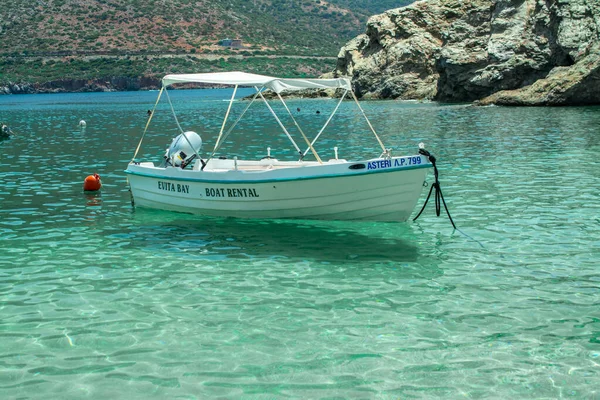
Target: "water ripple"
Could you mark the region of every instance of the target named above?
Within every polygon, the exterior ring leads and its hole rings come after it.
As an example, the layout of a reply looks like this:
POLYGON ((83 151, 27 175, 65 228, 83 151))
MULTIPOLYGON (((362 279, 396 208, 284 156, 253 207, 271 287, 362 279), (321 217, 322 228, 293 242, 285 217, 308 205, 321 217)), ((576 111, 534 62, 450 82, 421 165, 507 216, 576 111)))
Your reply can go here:
MULTIPOLYGON (((444 195, 460 231, 453 231, 446 218, 436 218, 430 207, 416 223, 401 224, 226 220, 131 208, 124 169, 137 142, 155 93, 1 96, 0 118, 21 134, 0 144, 0 390, 1 398, 237 398, 241 397, 342 398, 485 398, 594 398, 597 394, 595 374, 600 363, 599 272, 600 238, 597 185, 600 114, 597 107, 542 109, 485 108, 431 103, 367 102, 364 106, 385 142, 403 144, 394 153, 412 152, 422 140, 438 158, 444 195), (101 194, 83 194, 82 179, 97 171, 104 179, 101 194), (84 132, 76 126, 82 117, 89 123, 84 132)), ((194 101, 195 92, 179 91, 172 96, 186 101, 180 120, 209 143, 220 127, 218 103, 194 101)), ((286 136, 275 132, 269 143, 262 142, 268 127, 261 114, 241 127, 262 135, 232 135, 230 155, 263 155, 268 144, 281 159, 289 153, 286 136)), ((169 108, 160 108, 141 153, 159 160, 175 129, 169 108)), ((321 143, 325 150, 337 145, 347 159, 378 145, 373 139, 365 144, 356 133, 329 132, 321 143)), ((289 105, 308 111, 297 116, 313 133, 320 127, 313 111, 328 109, 325 100, 295 100, 289 105)), ((357 131, 367 127, 357 119, 351 122, 357 131)), ((350 113, 351 103, 342 104, 342 116, 350 113)))

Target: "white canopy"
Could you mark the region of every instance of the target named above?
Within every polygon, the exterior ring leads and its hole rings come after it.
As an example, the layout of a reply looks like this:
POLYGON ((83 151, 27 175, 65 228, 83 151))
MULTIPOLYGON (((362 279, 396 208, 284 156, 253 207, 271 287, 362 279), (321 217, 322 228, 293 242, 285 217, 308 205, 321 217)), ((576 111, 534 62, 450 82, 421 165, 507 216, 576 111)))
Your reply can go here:
POLYGON ((232 72, 211 73, 193 74, 175 74, 167 75, 162 79, 163 87, 178 83, 201 83, 225 85, 235 86, 264 87, 272 90, 277 93, 288 91, 307 89, 331 89, 342 88, 347 90, 351 90, 351 84, 349 78, 323 79, 303 79, 279 78, 242 72, 236 71, 232 72))

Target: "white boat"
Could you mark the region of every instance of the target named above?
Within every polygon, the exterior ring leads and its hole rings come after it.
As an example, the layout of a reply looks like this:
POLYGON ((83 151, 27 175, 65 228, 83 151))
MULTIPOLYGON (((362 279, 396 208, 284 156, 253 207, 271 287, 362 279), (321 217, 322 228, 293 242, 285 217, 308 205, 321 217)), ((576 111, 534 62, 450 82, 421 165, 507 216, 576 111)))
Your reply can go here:
POLYGON ((417 152, 401 156, 392 156, 390 149, 386 148, 368 120, 362 108, 352 91, 349 79, 288 79, 238 72, 168 75, 164 77, 156 105, 164 91, 171 106, 179 134, 172 142, 160 163, 137 160, 137 155, 156 108, 149 115, 148 123, 133 157, 126 170, 133 200, 135 206, 214 216, 263 219, 286 218, 334 220, 406 221, 413 211, 421 193, 428 170, 433 167, 427 156, 417 152), (233 86, 233 94, 224 113, 224 119, 213 149, 201 155, 202 139, 194 132, 186 131, 181 127, 166 89, 175 83, 196 83, 233 86), (226 138, 254 103, 264 103, 283 132, 289 138, 299 159, 285 161, 267 157, 252 160, 224 159, 216 156, 226 138), (323 161, 316 149, 316 143, 349 92, 362 116, 381 148, 381 153, 355 160, 338 159, 336 150, 334 159, 323 161), (343 93, 334 110, 318 133, 310 140, 294 118, 280 92, 306 89, 341 89, 343 93), (262 93, 270 90, 281 101, 307 147, 303 152, 262 93), (234 123, 227 123, 238 87, 250 87, 256 90, 253 98, 244 104, 245 109, 234 123), (304 160, 310 152, 314 160, 304 160))

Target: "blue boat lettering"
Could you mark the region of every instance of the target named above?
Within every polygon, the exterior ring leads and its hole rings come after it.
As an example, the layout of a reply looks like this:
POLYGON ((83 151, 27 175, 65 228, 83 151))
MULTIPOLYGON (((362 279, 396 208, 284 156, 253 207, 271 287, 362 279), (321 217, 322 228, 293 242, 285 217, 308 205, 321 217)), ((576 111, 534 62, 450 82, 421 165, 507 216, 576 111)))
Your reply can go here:
POLYGON ((234 198, 258 198, 259 194, 257 193, 256 189, 252 188, 206 188, 205 193, 206 197, 221 198, 221 197, 234 198))
POLYGON ((421 164, 421 158, 417 156, 415 157, 408 157, 408 164, 410 165, 414 165, 421 164))
POLYGON ((422 158, 417 156, 415 157, 406 157, 398 159, 395 159, 394 165, 395 167, 399 167, 407 165, 417 165, 422 163, 421 159, 422 158))
POLYGON ((189 185, 183 184, 177 184, 177 192, 184 193, 189 193, 189 185))
POLYGON ((367 169, 370 170, 387 168, 392 166, 392 161, 390 160, 379 160, 375 161, 372 161, 368 163, 368 165, 367 169))

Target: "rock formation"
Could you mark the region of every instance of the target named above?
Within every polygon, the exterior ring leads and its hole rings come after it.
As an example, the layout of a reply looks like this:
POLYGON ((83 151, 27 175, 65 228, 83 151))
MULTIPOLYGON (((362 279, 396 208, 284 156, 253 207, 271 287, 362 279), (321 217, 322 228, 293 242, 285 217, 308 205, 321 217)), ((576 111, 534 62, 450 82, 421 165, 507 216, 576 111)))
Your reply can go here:
POLYGON ((0 86, 0 94, 22 94, 45 93, 72 92, 100 92, 123 91, 129 91, 155 89, 160 87, 160 79, 153 77, 141 77, 137 78, 127 77, 109 77, 107 78, 89 80, 83 79, 68 79, 45 82, 46 83, 11 83, 5 86, 0 86))
POLYGON ((395 9, 369 19, 366 32, 349 42, 340 50, 335 76, 351 76, 358 96, 369 98, 425 99, 462 102, 479 100, 481 104, 540 105, 600 104, 600 0, 424 0, 403 8, 395 9))

